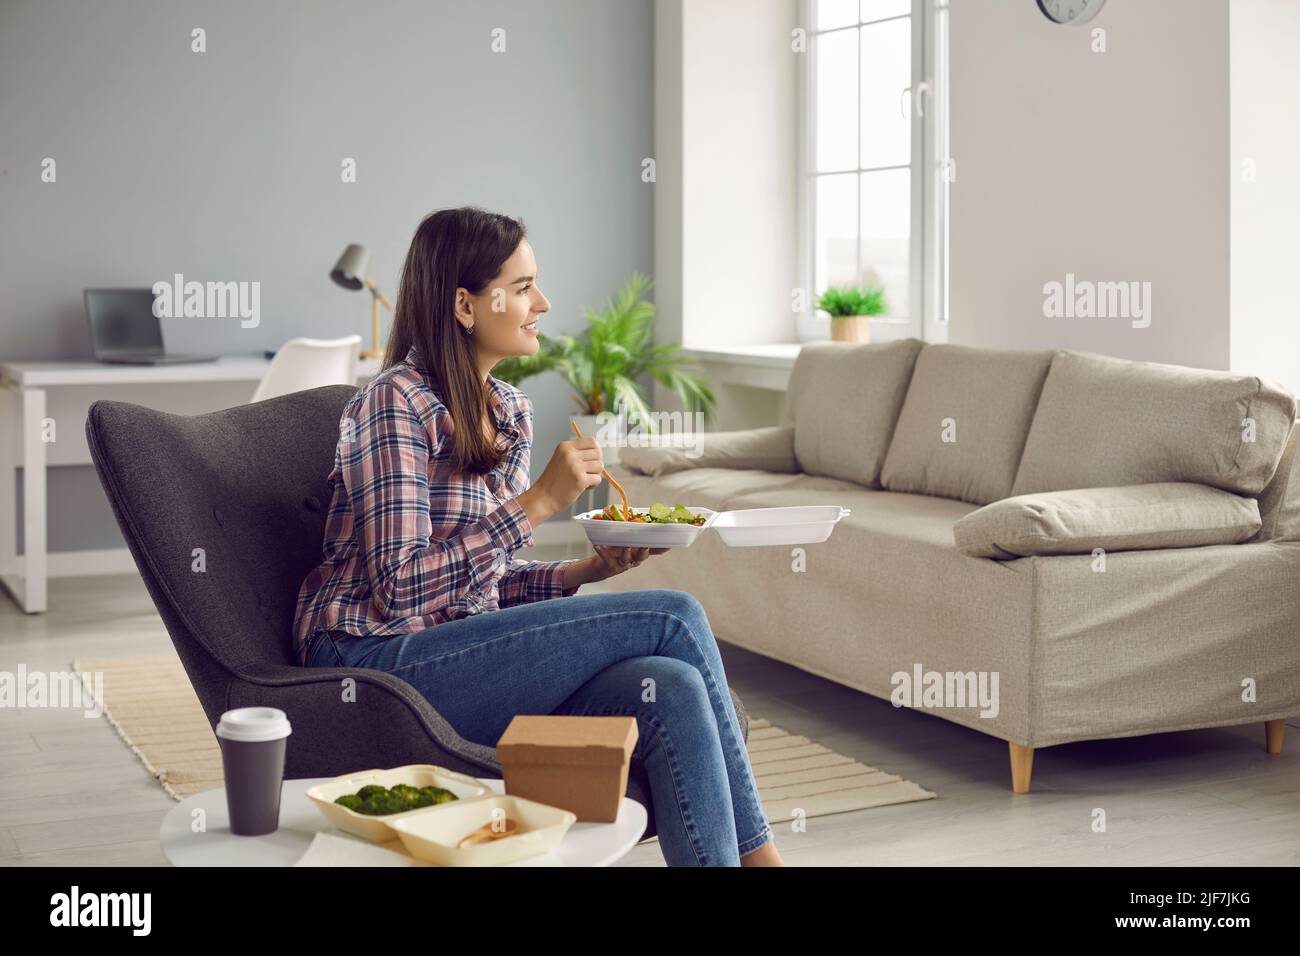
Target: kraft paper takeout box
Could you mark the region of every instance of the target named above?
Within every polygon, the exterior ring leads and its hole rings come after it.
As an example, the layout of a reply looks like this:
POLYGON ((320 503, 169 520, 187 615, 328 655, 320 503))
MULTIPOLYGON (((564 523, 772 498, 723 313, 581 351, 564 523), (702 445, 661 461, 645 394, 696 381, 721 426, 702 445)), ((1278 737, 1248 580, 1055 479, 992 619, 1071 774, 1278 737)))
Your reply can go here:
POLYGON ((514 717, 497 743, 496 756, 502 766, 506 793, 573 812, 581 822, 615 822, 626 789, 631 756, 639 735, 635 716, 518 715, 514 717))

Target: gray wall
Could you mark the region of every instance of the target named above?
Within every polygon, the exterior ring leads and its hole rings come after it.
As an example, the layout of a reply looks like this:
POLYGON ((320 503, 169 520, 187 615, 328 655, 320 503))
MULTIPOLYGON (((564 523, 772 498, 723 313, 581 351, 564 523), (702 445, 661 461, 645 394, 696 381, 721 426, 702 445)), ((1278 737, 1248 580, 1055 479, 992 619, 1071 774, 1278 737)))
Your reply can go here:
MULTIPOLYGON (((294 336, 370 335, 366 296, 334 287, 327 271, 347 241, 370 245, 375 279, 393 294, 411 234, 424 213, 443 206, 475 204, 523 218, 538 257, 540 286, 553 304, 542 331, 580 331, 583 306, 599 306, 635 270, 652 273, 652 192, 640 179, 641 162, 653 149, 653 12, 650 0, 475 0, 392 0, 362 4, 340 0, 231 2, 3 0, 0 17, 0 360, 90 357, 80 290, 96 285, 147 285, 178 272, 196 280, 260 281, 262 320, 257 328, 242 329, 238 319, 163 320, 169 350, 254 353, 294 336), (342 158, 357 158, 358 183, 340 183, 342 158), (490 30, 506 29, 507 53, 490 52, 490 30), (207 30, 207 53, 190 52, 192 28, 207 30), (57 184, 40 182, 41 161, 57 160, 57 184)), ((90 466, 51 478, 51 551, 117 546, 121 540, 90 466)), ((560 378, 550 375, 525 382, 537 410, 533 473, 539 474, 556 442, 571 436, 567 418, 575 406, 560 378)))

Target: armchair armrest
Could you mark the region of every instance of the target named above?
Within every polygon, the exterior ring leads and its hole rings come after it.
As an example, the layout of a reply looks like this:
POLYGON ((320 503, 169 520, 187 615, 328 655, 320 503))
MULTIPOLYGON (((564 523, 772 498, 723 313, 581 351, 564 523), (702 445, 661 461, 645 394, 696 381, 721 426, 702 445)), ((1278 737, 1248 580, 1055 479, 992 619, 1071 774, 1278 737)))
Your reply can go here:
POLYGON ((952 526, 956 548, 973 557, 1011 559, 1032 555, 1087 554, 1098 548, 1111 551, 1198 547, 1245 542, 1259 531, 1261 524, 1257 500, 1196 483, 1172 482, 1028 494, 1002 499, 963 516, 952 526))
POLYGON ((501 771, 493 747, 464 739, 416 688, 394 675, 374 669, 339 667, 306 667, 257 661, 237 669, 227 694, 227 707, 270 706, 285 710, 294 725, 286 776, 328 776, 371 765, 377 760, 386 765, 434 761, 457 771, 498 776, 501 771), (344 697, 344 679, 353 680, 351 697, 344 697), (441 755, 430 754, 431 744, 441 755))
POLYGON ((738 469, 757 469, 780 473, 796 473, 800 470, 794 455, 794 425, 784 425, 732 431, 693 434, 694 444, 678 446, 628 446, 620 449, 620 464, 642 474, 658 476, 690 468, 719 467, 738 469))

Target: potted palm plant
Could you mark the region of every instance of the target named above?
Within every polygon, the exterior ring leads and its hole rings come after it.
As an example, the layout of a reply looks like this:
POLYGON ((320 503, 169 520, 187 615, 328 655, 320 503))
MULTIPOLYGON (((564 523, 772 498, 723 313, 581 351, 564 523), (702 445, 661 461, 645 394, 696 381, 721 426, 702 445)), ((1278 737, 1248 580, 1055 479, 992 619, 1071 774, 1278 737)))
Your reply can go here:
POLYGON ((867 285, 829 286, 819 299, 819 307, 831 316, 832 340, 864 343, 870 340, 869 328, 870 317, 884 314, 887 310, 883 287, 867 285))
MULTIPOLYGON (((589 327, 579 334, 538 335, 540 346, 536 355, 504 358, 492 371, 493 376, 516 385, 529 377, 548 371, 558 372, 573 389, 577 410, 575 417, 584 435, 597 435, 597 415, 624 407, 629 425, 637 425, 648 434, 658 430, 638 379, 647 375, 676 394, 690 413, 702 412, 707 423, 716 413, 716 398, 702 377, 689 370, 690 361, 677 344, 653 345, 654 305, 643 298, 652 280, 635 272, 623 288, 598 312, 590 308, 584 310, 589 327)), ((617 447, 605 443, 607 462, 617 461, 617 447)))

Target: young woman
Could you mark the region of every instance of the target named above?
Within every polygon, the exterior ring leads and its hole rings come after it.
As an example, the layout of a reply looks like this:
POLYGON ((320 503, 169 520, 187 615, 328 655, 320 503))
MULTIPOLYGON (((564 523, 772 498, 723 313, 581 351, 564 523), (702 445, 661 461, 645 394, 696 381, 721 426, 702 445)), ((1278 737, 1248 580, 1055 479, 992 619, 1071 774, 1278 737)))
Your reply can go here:
POLYGON ((299 662, 306 666, 366 667, 393 673, 417 688, 465 739, 493 746, 515 714, 633 715, 640 733, 634 754, 646 766, 662 852, 669 865, 783 865, 758 795, 714 636, 698 599, 679 589, 576 595, 580 586, 623 572, 665 549, 605 549, 583 559, 544 562, 514 559, 513 552, 532 543, 534 529, 601 481, 602 453, 593 436, 559 442, 538 482, 529 487, 533 408, 525 393, 489 374, 503 357, 537 353, 537 321, 551 306, 537 285, 537 267, 522 222, 470 207, 437 211, 420 222, 407 257, 383 370, 352 398, 342 414, 324 540, 324 561, 301 585, 294 619, 299 662))

